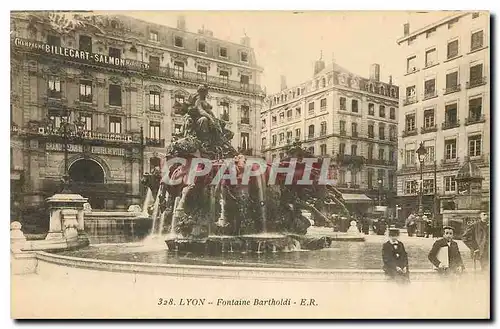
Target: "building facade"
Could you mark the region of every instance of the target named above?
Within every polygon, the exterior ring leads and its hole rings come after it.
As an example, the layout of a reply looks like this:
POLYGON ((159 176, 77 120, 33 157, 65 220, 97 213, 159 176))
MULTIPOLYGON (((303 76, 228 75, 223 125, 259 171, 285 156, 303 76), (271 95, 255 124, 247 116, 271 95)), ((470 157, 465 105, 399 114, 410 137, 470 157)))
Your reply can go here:
POLYGON ((226 121, 228 127, 234 133, 233 146, 246 154, 253 154, 260 142, 259 129, 261 107, 264 95, 259 85, 262 70, 258 65, 248 37, 244 36, 239 44, 215 38, 210 30, 202 29, 195 33, 187 31, 185 17, 179 17, 176 28, 158 25, 125 16, 106 16, 35 12, 13 12, 11 16, 11 168, 12 202, 17 208, 26 209, 44 204, 44 199, 61 188, 60 180, 65 170, 65 144, 68 148, 67 163, 74 191, 88 197, 93 208, 125 209, 131 204, 140 204, 142 199, 140 181, 144 173, 159 165, 165 154, 165 145, 182 133, 183 118, 173 113, 172 106, 176 100, 182 102, 202 84, 209 85, 209 101, 213 107, 214 114, 226 121), (71 129, 62 133, 60 127, 71 129))
POLYGON ((262 152, 268 161, 272 161, 277 157, 285 156, 284 150, 289 143, 298 140, 302 142, 302 146, 317 156, 330 158, 336 165, 335 171, 337 186, 342 193, 356 195, 366 202, 366 195, 373 200, 378 200, 381 194, 381 204, 386 206, 386 200, 390 200, 395 184, 395 177, 397 153, 397 133, 399 88, 391 83, 380 82, 380 65, 372 64, 370 78, 365 78, 355 75, 333 62, 326 67, 324 60, 320 60, 315 63, 313 78, 299 85, 291 88, 286 87, 286 79, 282 76, 281 91, 267 98, 268 105, 261 113, 262 152))
POLYGON ((490 172, 489 168, 490 146, 490 135, 489 18, 489 13, 466 13, 462 12, 448 17, 411 33, 409 24, 404 25, 404 36, 396 42, 405 49, 406 57, 401 64, 406 67, 405 74, 399 79, 402 90, 400 98, 399 135, 399 155, 397 181, 398 201, 402 207, 401 216, 405 217, 412 211, 417 211, 419 187, 422 186, 424 211, 432 213, 449 206, 449 199, 458 193, 455 177, 462 164, 467 160, 474 162, 481 170, 484 179, 482 183, 482 195, 484 206, 489 203, 490 172), (427 155, 422 167, 423 179, 420 184, 420 167, 416 152, 421 142, 425 148, 427 155))

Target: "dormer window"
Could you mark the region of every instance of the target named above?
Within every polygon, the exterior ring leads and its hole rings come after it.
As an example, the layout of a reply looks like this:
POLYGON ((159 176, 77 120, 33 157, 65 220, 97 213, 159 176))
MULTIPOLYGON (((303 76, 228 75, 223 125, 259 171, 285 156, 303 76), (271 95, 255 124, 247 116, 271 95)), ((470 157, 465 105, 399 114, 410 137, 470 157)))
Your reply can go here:
POLYGON ((228 58, 226 57, 228 57, 227 54, 227 48, 223 47, 220 47, 219 52, 220 57, 228 58))
POLYGON ((149 36, 149 40, 151 41, 158 42, 159 40, 158 36, 158 32, 154 31, 150 31, 149 36))
POLYGON ((240 60, 243 62, 248 62, 248 54, 245 52, 241 52, 240 56, 240 60))
POLYGON ((203 42, 198 42, 198 52, 206 53, 206 44, 203 42))
POLYGON ((109 50, 109 57, 118 58, 122 57, 121 56, 121 50, 116 48, 110 47, 109 50))
POLYGON ((182 48, 183 46, 183 39, 182 37, 176 36, 174 40, 174 44, 177 48, 178 47, 182 48))

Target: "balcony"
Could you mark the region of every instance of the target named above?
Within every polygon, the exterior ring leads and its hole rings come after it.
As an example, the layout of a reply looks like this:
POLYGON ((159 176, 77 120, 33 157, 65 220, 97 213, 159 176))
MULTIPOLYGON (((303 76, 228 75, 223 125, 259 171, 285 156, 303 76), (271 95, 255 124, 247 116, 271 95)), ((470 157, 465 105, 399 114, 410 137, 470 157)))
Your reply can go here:
POLYGON ((445 95, 448 94, 460 91, 461 90, 461 86, 460 84, 456 84, 458 85, 446 87, 444 93, 445 95))
POLYGON ((480 154, 482 155, 471 157, 469 157, 470 161, 477 164, 478 165, 489 164, 489 154, 480 154))
POLYGON ((251 148, 244 148, 238 147, 238 151, 240 154, 250 156, 254 155, 253 149, 251 148))
POLYGON ((470 81, 466 82, 466 88, 468 89, 472 88, 486 84, 486 76, 481 77, 476 79, 471 79, 470 81))
POLYGON ((153 112, 159 112, 161 111, 160 106, 161 105, 156 105, 150 104, 149 106, 149 110, 153 112))
POLYGON ((351 166, 359 168, 360 167, 365 163, 365 160, 363 156, 355 155, 341 154, 337 154, 336 158, 335 158, 337 163, 342 165, 345 166, 351 166))
POLYGON ((434 126, 427 126, 421 127, 420 133, 423 134, 432 132, 436 132, 437 130, 437 125, 432 125, 434 126))
MULTIPOLYGON (((103 132, 84 130, 80 132, 70 131, 68 133, 68 139, 73 140, 84 140, 101 141, 123 143, 139 143, 139 139, 134 137, 132 134, 115 133, 109 132, 103 132)), ((49 137, 57 138, 63 140, 64 136, 62 132, 54 131, 49 131, 45 129, 41 128, 38 131, 38 135, 43 135, 49 137)))
POLYGON ((326 136, 327 134, 327 132, 325 131, 321 131, 320 133, 320 137, 326 136))
POLYGON ((357 131, 353 131, 352 133, 352 137, 358 137, 359 135, 357 131))
POLYGON ((345 130, 341 130, 340 132, 340 136, 346 136, 346 131, 345 130))
POLYGON ((379 140, 386 140, 385 135, 379 135, 379 140))
POLYGON ((47 92, 47 96, 48 98, 61 99, 62 97, 62 92, 60 91, 52 90, 54 89, 49 89, 47 92))
POLYGON ((243 124, 250 124, 250 118, 244 117, 242 117, 240 122, 243 124))
POLYGON ((418 133, 417 129, 414 129, 410 130, 403 130, 402 137, 406 137, 413 136, 417 135, 418 133))
POLYGON ((368 138, 372 138, 373 140, 374 136, 374 133, 370 133, 369 131, 368 136, 368 138))
POLYGON ((487 120, 485 120, 485 115, 483 114, 479 115, 477 115, 471 116, 465 119, 465 124, 466 126, 479 123, 483 123, 487 120))
POLYGON ((165 141, 164 139, 146 138, 145 141, 145 143, 147 146, 158 147, 164 148, 165 146, 165 141))
POLYGON ((460 120, 455 120, 457 121, 446 121, 442 123, 442 130, 445 130, 459 127, 460 125, 460 120))
POLYGON ((79 97, 79 101, 81 102, 88 103, 92 103, 92 95, 81 95, 80 93, 79 97))
POLYGON ((459 158, 457 157, 453 158, 447 159, 446 158, 442 159, 441 162, 441 166, 446 167, 451 167, 458 166, 459 164, 459 158))
POLYGON ((431 90, 433 91, 429 91, 425 92, 424 96, 424 100, 430 99, 436 97, 437 97, 437 93, 436 90, 431 90))
POLYGON ((417 101, 417 97, 415 96, 408 96, 407 98, 403 100, 403 104, 404 106, 416 103, 417 101))

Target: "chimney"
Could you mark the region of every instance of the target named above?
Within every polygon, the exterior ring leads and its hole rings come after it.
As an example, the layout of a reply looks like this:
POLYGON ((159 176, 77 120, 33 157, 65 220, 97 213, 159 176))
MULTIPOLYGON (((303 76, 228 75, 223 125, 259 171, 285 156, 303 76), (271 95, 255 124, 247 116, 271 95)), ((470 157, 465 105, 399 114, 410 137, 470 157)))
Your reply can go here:
POLYGON ((325 68, 325 63, 322 59, 322 51, 320 54, 320 59, 316 61, 315 60, 314 67, 314 75, 318 74, 321 71, 325 68))
POLYGON ((409 23, 405 23, 404 26, 404 37, 408 36, 410 33, 410 25, 409 23))
POLYGON ((245 34, 241 39, 241 44, 247 47, 250 47, 250 38, 245 34))
POLYGON ((184 16, 182 15, 180 16, 178 16, 177 21, 177 29, 184 30, 185 32, 186 28, 186 21, 184 16))
POLYGON ((389 78, 389 85, 392 85, 392 75, 390 75, 389 78))
POLYGON ((371 80, 380 81, 380 65, 378 64, 372 64, 370 67, 370 78, 371 80))
POLYGON ((282 75, 280 76, 281 80, 281 84, 280 89, 282 91, 286 89, 287 89, 286 78, 286 76, 282 75))

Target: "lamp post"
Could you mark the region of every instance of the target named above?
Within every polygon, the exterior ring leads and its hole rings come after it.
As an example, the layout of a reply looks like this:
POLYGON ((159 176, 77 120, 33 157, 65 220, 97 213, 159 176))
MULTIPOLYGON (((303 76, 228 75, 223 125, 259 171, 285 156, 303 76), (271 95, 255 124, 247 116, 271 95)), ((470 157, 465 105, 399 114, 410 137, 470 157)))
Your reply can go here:
POLYGON ((378 181, 378 205, 381 206, 381 196, 382 184, 383 182, 381 178, 379 178, 378 181))
POLYGON ((419 196, 418 212, 417 231, 417 236, 423 236, 423 223, 422 219, 423 213, 423 166, 427 153, 427 151, 424 146, 423 142, 421 142, 419 147, 416 151, 420 165, 420 173, 419 196))

